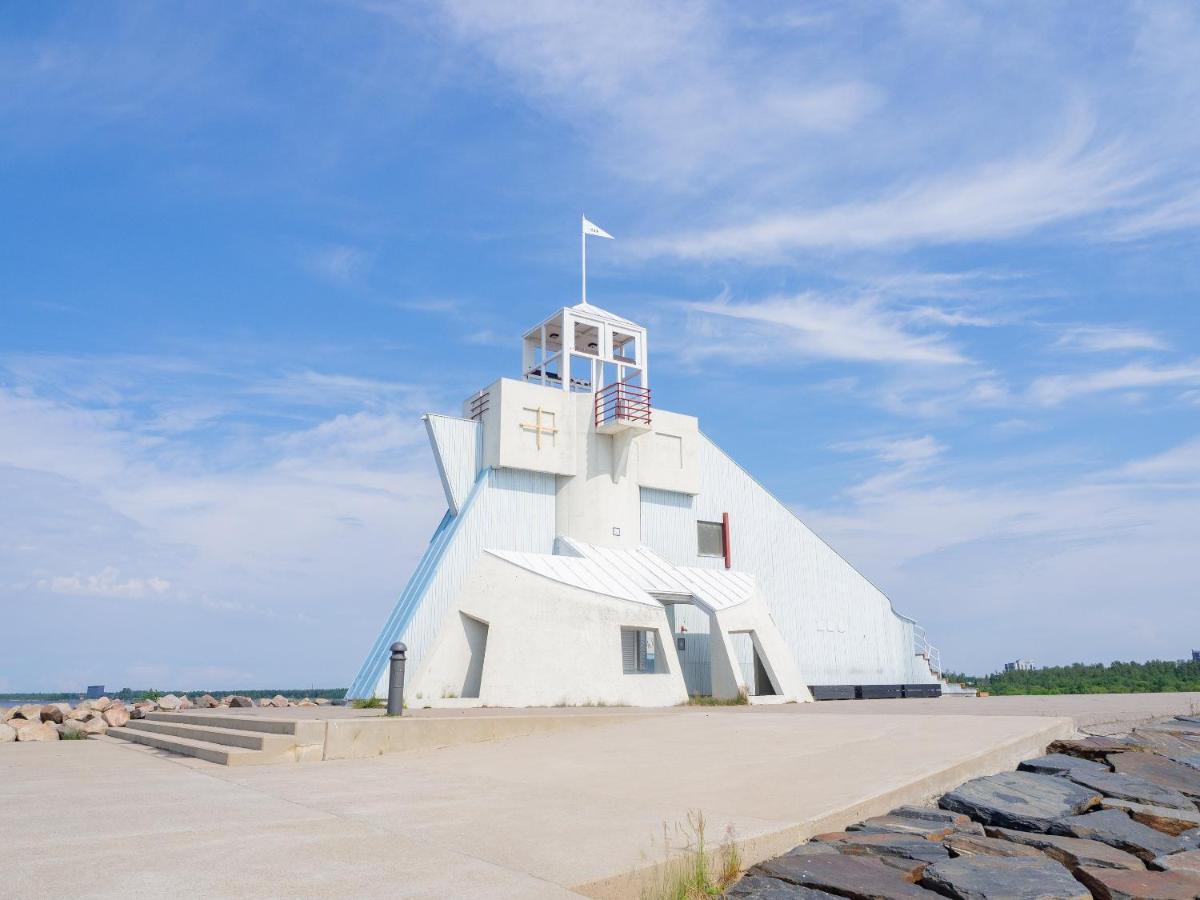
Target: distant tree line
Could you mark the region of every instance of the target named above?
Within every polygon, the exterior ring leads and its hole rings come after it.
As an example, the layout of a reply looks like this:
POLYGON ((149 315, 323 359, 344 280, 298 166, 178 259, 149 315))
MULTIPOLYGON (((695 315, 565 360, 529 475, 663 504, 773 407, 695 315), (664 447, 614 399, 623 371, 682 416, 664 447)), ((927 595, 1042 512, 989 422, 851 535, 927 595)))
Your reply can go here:
POLYGON ((995 695, 1042 695, 1104 693, 1148 693, 1200 691, 1200 661, 1169 661, 1153 660, 1146 662, 1120 662, 1089 664, 1077 663, 1066 666, 1054 666, 1025 671, 1002 672, 984 676, 973 676, 956 673, 946 673, 947 680, 966 684, 995 695))

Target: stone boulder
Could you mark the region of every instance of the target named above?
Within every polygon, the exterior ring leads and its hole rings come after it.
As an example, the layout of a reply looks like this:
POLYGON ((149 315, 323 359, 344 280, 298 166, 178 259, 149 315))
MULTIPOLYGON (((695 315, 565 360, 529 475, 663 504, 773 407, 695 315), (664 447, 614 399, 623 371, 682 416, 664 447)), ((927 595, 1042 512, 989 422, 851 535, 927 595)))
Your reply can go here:
POLYGON ((1105 798, 1101 804, 1101 809, 1117 809, 1125 812, 1136 821, 1167 834, 1178 835, 1193 829, 1200 828, 1200 811, 1159 807, 1142 804, 1119 799, 1105 798))
POLYGON ((64 728, 74 731, 81 732, 88 735, 102 735, 106 733, 108 727, 101 714, 97 714, 85 720, 67 720, 64 724, 64 728))
POLYGON ((1100 803, 1100 793, 1063 778, 1023 772, 1012 772, 973 779, 942 796, 937 803, 941 808, 966 814, 986 826, 1003 827, 1044 833, 1050 831, 1058 820, 1084 812, 1100 803))
POLYGON ((1144 748, 1144 744, 1131 737, 1119 737, 1090 736, 1082 739, 1058 740, 1050 744, 1048 750, 1049 754, 1061 754, 1102 761, 1110 754, 1136 751, 1144 748))
POLYGON ((17 738, 17 730, 7 723, 0 723, 0 743, 14 742, 17 738))
POLYGON ((1175 790, 1138 777, 1118 772, 1100 771, 1078 768, 1065 773, 1066 777, 1078 784, 1098 791, 1107 797, 1121 799, 1149 805, 1195 811, 1195 805, 1187 796, 1175 790))
POLYGON ((18 708, 18 715, 27 720, 41 722, 41 713, 43 708, 42 704, 24 704, 18 708))
POLYGON ((1023 761, 1018 766, 1018 770, 1037 774, 1054 775, 1065 773, 1073 769, 1080 769, 1090 771, 1108 773, 1112 771, 1107 764, 1075 756, 1059 753, 1054 753, 1023 761))
POLYGON ((12 718, 18 715, 19 711, 17 707, 8 707, 0 710, 0 723, 7 723, 12 718))
POLYGON ((194 704, 188 696, 186 694, 179 699, 178 710, 188 710, 194 708, 194 704))
POLYGON ((238 695, 228 697, 228 705, 232 708, 251 708, 255 705, 253 700, 249 697, 238 695))
POLYGON ((1190 767, 1150 753, 1116 755, 1110 761, 1116 772, 1145 780, 1186 795, 1194 799, 1200 799, 1200 771, 1190 767))
POLYGON ((209 694, 204 694, 196 700, 196 706, 199 708, 216 708, 219 704, 215 697, 209 694))
POLYGON ((315 705, 321 706, 325 705, 329 705, 331 701, 326 698, 316 698, 314 701, 315 705))
POLYGON ((42 707, 39 716, 40 722, 48 722, 52 724, 61 724, 64 717, 64 713, 60 705, 54 704, 47 704, 42 707))
POLYGON ((1136 856, 1098 841, 1080 838, 1045 834, 1036 834, 1000 828, 988 829, 989 836, 1038 850, 1072 870, 1082 866, 1139 870, 1143 868, 1142 863, 1136 856))
POLYGON ((1011 858, 978 856, 953 859, 934 864, 924 870, 920 884, 946 896, 963 900, 985 900, 989 898, 1003 898, 1007 900, 1092 900, 1090 892, 1059 864, 1046 858, 1015 857, 1011 858))
POLYGON ((157 705, 160 710, 173 711, 180 708, 180 699, 177 695, 171 694, 167 694, 157 699, 157 705))
POLYGON ((74 708, 64 716, 64 721, 71 720, 85 720, 95 715, 91 707, 80 704, 74 708))
POLYGON ((17 730, 17 740, 23 742, 58 741, 59 737, 57 729, 53 723, 45 723, 39 722, 30 722, 28 726, 17 730))
POLYGON ((815 842, 827 843, 835 847, 839 853, 852 856, 896 857, 929 863, 949 858, 949 852, 940 841, 931 840, 919 835, 890 833, 836 832, 817 836, 811 839, 815 842))
POLYGON ((728 889, 723 896, 731 898, 750 898, 750 900, 831 900, 837 896, 823 891, 801 887, 773 878, 754 875, 746 875, 728 889))
POLYGON ((1197 849, 1157 858, 1151 864, 1152 868, 1165 871, 1185 871, 1200 875, 1200 849, 1197 849))
POLYGON ((105 724, 109 727, 122 727, 127 724, 131 717, 129 711, 122 707, 113 706, 106 710, 102 714, 102 718, 105 724))
POLYGON ((30 719, 22 717, 13 717, 7 724, 16 731, 19 732, 25 729, 41 723, 40 720, 30 719))
POLYGON ((953 825, 898 816, 888 815, 870 818, 849 827, 847 831, 853 833, 892 833, 918 836, 924 839, 940 841, 951 834, 955 829, 953 825))
POLYGON ((91 708, 97 712, 101 713, 110 707, 113 701, 109 698, 105 696, 90 701, 91 708))
POLYGON ((277 694, 272 699, 274 706, 278 708, 287 708, 289 705, 289 700, 284 696, 277 694))
POLYGON ((942 842, 952 857, 979 856, 1017 857, 1021 856, 1042 858, 1042 852, 1034 847, 1012 842, 998 838, 967 834, 952 834, 942 842))
POLYGON ((300 707, 313 707, 317 705, 314 701, 308 698, 304 698, 298 701, 296 705, 300 707))
POLYGON ((1159 856, 1197 848, 1200 844, 1200 832, 1188 831, 1176 836, 1165 834, 1134 820, 1120 810, 1109 809, 1066 818, 1059 822, 1055 833, 1098 841, 1132 854, 1147 862, 1159 856))
POLYGON ((1162 872, 1101 869, 1092 869, 1084 867, 1076 875, 1087 886, 1097 900, 1194 900, 1200 896, 1200 875, 1184 871, 1166 871, 1162 872))
POLYGON ((913 884, 925 865, 914 863, 910 868, 899 868, 879 858, 852 856, 837 854, 803 855, 789 854, 757 865, 750 870, 750 875, 774 878, 799 886, 824 891, 848 898, 887 898, 891 900, 930 900, 929 892, 913 884))

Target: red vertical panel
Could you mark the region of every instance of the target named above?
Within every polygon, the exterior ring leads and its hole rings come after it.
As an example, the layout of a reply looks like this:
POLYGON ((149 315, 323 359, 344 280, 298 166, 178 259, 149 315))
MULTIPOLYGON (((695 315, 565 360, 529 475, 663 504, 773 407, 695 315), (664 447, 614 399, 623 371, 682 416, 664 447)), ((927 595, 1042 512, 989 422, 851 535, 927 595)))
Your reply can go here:
POLYGON ((722 521, 724 552, 725 569, 731 569, 731 554, 730 525, 729 514, 726 512, 722 514, 722 521))

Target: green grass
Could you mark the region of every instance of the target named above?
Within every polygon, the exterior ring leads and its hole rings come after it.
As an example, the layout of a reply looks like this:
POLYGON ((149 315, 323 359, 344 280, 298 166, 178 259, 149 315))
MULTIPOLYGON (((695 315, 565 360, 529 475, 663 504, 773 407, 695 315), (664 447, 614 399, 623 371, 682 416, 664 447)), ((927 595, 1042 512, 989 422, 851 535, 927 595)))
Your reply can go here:
POLYGON ((73 740, 77 741, 82 740, 87 740, 88 736, 85 732, 78 730, 67 730, 60 733, 60 740, 73 740))
POLYGON ((351 702, 352 707, 356 709, 375 709, 382 708, 387 704, 380 698, 374 697, 363 699, 356 699, 351 702))
POLYGON ((643 888, 640 895, 641 900, 701 900, 720 896, 739 875, 741 870, 741 857, 730 830, 715 854, 707 848, 705 838, 706 823, 702 813, 697 810, 688 814, 687 825, 676 825, 673 836, 671 830, 664 827, 664 843, 669 852, 673 841, 682 841, 683 855, 668 861, 655 882, 643 888))
POLYGON ((686 705, 705 706, 737 706, 748 705, 749 701, 748 697, 744 691, 735 698, 716 698, 711 696, 695 695, 690 696, 686 705))

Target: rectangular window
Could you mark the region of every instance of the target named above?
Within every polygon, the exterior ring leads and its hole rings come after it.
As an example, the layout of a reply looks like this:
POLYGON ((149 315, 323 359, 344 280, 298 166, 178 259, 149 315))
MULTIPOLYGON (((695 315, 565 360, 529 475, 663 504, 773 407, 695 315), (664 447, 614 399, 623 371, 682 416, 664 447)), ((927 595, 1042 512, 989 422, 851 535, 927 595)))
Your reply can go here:
POLYGON ((621 642, 623 673, 628 674, 637 674, 654 673, 658 670, 656 664, 657 636, 655 630, 643 629, 621 628, 621 642))
POLYGON ((697 522, 698 530, 698 552, 699 556, 716 557, 725 557, 725 551, 724 528, 722 522, 710 522, 701 521, 697 522))

